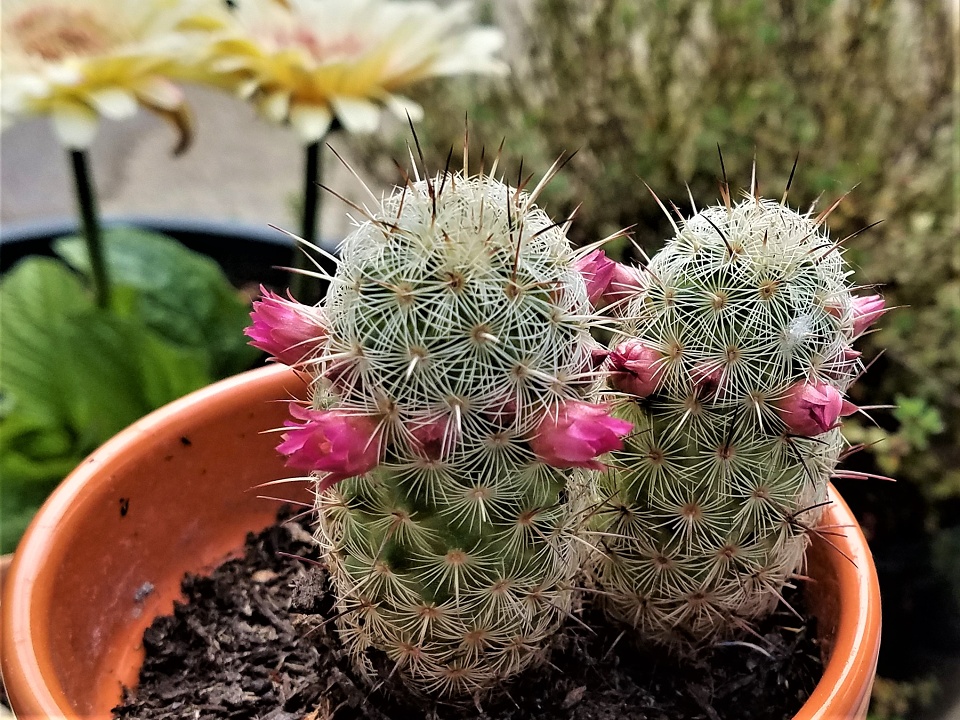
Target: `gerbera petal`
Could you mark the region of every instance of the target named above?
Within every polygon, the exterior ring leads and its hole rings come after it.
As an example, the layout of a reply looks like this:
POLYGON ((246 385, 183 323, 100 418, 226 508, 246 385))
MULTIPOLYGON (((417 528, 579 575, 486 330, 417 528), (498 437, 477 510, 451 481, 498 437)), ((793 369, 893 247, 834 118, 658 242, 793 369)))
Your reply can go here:
POLYGON ((317 105, 295 104, 289 110, 289 121, 297 131, 303 141, 308 144, 318 141, 326 135, 332 122, 332 113, 325 107, 317 105))
MULTIPOLYGON (((4 3, 3 86, 4 111, 20 115, 51 114, 58 137, 70 148, 88 147, 96 130, 96 115, 121 120, 135 115, 140 105, 167 115, 182 114, 183 96, 169 78, 184 76, 196 53, 184 51, 189 48, 202 48, 208 30, 222 26, 230 18, 219 3, 208 0, 144 0, 134 3, 117 0, 63 0, 55 3, 20 2, 4 3)), ((180 126, 184 125, 182 117, 171 118, 180 126)))
POLYGON ((286 92, 281 91, 270 94, 260 103, 260 108, 264 115, 273 122, 280 123, 287 119, 290 107, 290 94, 286 92))
POLYGON ((177 142, 171 153, 176 156, 182 154, 188 149, 192 142, 193 136, 193 125, 191 116, 188 108, 185 103, 171 110, 155 107, 148 105, 157 115, 172 125, 177 133, 177 142))
POLYGON ((138 83, 135 87, 136 96, 144 103, 153 107, 168 110, 173 110, 183 104, 185 98, 182 90, 174 83, 164 78, 156 76, 151 76, 138 83))
POLYGON ((55 133, 60 142, 66 147, 73 149, 85 149, 89 147, 95 137, 98 127, 98 116, 96 112, 85 106, 73 103, 63 103, 57 105, 52 113, 52 117, 55 133))
POLYGON ((475 28, 460 40, 461 45, 458 50, 441 56, 431 69, 435 75, 455 75, 469 72, 499 75, 504 75, 510 70, 507 64, 494 58, 493 54, 500 50, 504 44, 505 38, 501 31, 493 28, 475 28))
POLYGON ((381 112, 377 106, 368 100, 348 97, 334 97, 331 102, 336 116, 348 132, 355 133, 370 133, 376 130, 379 125, 381 112))
POLYGON ((405 120, 409 116, 412 121, 419 122, 424 117, 424 112, 421 105, 404 96, 389 94, 384 99, 384 103, 388 110, 398 117, 405 120))
POLYGON ((99 113, 105 117, 116 120, 128 119, 137 113, 138 105, 135 96, 127 90, 111 87, 88 93, 89 100, 99 113))

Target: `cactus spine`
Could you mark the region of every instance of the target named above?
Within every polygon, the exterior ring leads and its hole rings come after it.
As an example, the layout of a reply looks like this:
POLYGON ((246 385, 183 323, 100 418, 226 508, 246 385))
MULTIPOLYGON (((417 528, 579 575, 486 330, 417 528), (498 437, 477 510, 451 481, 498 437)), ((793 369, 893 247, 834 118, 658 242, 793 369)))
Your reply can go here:
POLYGON ((632 421, 636 428, 600 483, 605 504, 597 519, 603 553, 597 571, 613 614, 648 637, 672 644, 699 643, 772 611, 785 584, 802 569, 810 529, 817 524, 843 440, 834 420, 852 408, 840 398, 862 367, 854 350, 856 305, 843 258, 817 221, 777 202, 751 197, 737 204, 706 208, 682 224, 674 238, 650 261, 643 288, 623 311, 614 345, 641 358, 657 358, 642 380, 657 379, 657 388, 643 399, 625 392, 617 414, 632 421), (814 432, 797 431, 802 419, 795 402, 800 391, 822 393, 814 432))
POLYGON ((589 482, 584 470, 554 468, 537 459, 528 442, 539 421, 567 401, 587 398, 597 388, 591 358, 591 307, 564 230, 534 204, 536 192, 522 192, 486 175, 442 173, 432 178, 415 178, 393 192, 343 242, 338 269, 322 309, 328 332, 322 352, 304 366, 315 375, 313 409, 376 418, 384 452, 377 468, 318 491, 319 532, 338 597, 340 634, 360 669, 369 671, 368 648, 386 652, 415 689, 450 697, 486 689, 531 663, 569 610, 574 577, 583 559, 574 538, 579 510, 566 501, 568 484, 589 482))

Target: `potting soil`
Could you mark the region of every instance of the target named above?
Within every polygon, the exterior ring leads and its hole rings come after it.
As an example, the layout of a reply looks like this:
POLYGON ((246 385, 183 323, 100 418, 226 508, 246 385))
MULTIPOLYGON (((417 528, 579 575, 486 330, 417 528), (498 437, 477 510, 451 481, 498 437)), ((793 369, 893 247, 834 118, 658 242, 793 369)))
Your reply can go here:
POLYGON ((355 673, 337 638, 328 577, 307 527, 289 520, 248 538, 244 557, 226 562, 207 577, 187 575, 181 584, 186 600, 176 605, 173 615, 158 617, 143 635, 146 657, 136 689, 125 689, 123 703, 113 710, 117 718, 145 720, 205 719, 268 720, 701 720, 775 720, 792 718, 812 691, 823 671, 813 618, 808 618, 800 589, 789 590, 785 599, 801 618, 783 606, 753 634, 718 643, 680 660, 657 648, 638 646, 622 628, 607 624, 599 610, 586 605, 558 637, 544 663, 525 672, 490 695, 456 707, 425 701, 404 690, 386 657, 374 659, 382 680, 373 686, 355 673))

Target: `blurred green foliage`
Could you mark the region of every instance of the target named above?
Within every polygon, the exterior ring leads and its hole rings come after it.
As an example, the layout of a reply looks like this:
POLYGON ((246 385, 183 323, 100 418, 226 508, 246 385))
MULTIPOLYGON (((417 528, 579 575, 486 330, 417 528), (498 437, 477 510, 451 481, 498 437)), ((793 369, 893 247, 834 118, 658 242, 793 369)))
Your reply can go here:
POLYGON ((36 510, 61 479, 100 444, 143 415, 191 391, 252 366, 260 354, 248 345, 242 331, 248 323, 249 305, 230 284, 215 261, 187 249, 171 238, 131 228, 117 228, 104 232, 105 251, 114 285, 111 311, 98 308, 84 281, 90 268, 81 238, 61 238, 53 247, 65 262, 49 257, 30 257, 16 264, 0 282, 0 460, 0 552, 11 552, 36 510))
MULTIPOLYGON (((844 243, 865 293, 878 285, 893 309, 860 344, 867 362, 885 352, 851 391, 859 405, 899 405, 895 412, 879 408, 844 424, 853 441, 867 443, 867 451, 850 460, 862 468, 894 475, 925 498, 927 516, 920 521, 932 538, 943 526, 960 525, 960 71, 957 67, 958 11, 953 0, 588 0, 513 0, 492 4, 494 18, 509 32, 513 75, 501 81, 471 79, 432 88, 423 102, 428 112, 416 129, 430 168, 444 167, 449 148, 462 146, 465 114, 469 118, 472 167, 489 166, 502 139, 506 140, 500 168, 516 183, 532 170, 542 173, 561 153, 578 152, 540 199, 555 218, 579 209, 572 238, 583 245, 632 225, 636 241, 648 252, 656 251, 673 231, 640 180, 690 214, 687 185, 699 206, 718 202, 719 144, 731 186, 749 187, 754 160, 761 194, 779 198, 799 152, 789 203, 804 210, 817 200, 820 210, 851 190, 827 221, 833 237, 843 238, 878 220, 883 223, 844 243)), ((405 158, 409 132, 399 126, 396 133, 366 144, 367 168, 385 180, 396 181, 396 170, 384 157, 405 158)), ((608 254, 639 260, 628 242, 607 246, 608 254)))
MULTIPOLYGON (((562 152, 578 152, 541 198, 553 216, 563 216, 580 206, 573 231, 576 242, 591 242, 629 225, 645 250, 656 251, 671 231, 640 179, 689 214, 688 184, 698 205, 716 203, 720 145, 730 184, 748 187, 755 158, 761 193, 780 198, 796 156, 800 157, 788 201, 804 209, 819 198, 819 209, 851 190, 829 219, 832 236, 840 239, 880 219, 884 222, 849 241, 848 255, 863 286, 880 286, 892 310, 863 344, 867 361, 886 348, 886 356, 859 384, 853 398, 861 404, 887 404, 900 396, 901 411, 873 413, 885 428, 884 436, 897 434, 897 478, 919 484, 931 500, 960 496, 960 122, 960 77, 956 68, 957 16, 949 0, 807 0, 779 3, 762 0, 538 0, 497 4, 494 13, 512 36, 514 74, 504 81, 474 80, 430 88, 425 101, 427 118, 416 128, 430 167, 443 167, 449 148, 462 145, 465 113, 470 118, 471 164, 478 168, 482 150, 487 168, 503 137, 507 140, 501 165, 508 177, 519 178, 519 159, 528 170, 544 171, 562 152)), ((405 157, 408 133, 400 127, 395 134, 372 141, 364 148, 368 167, 384 179, 396 180, 390 157, 405 157)), ((633 254, 627 242, 607 252, 633 254)))
POLYGON ((909 720, 932 706, 942 691, 937 680, 931 676, 915 682, 900 682, 879 678, 875 683, 870 713, 867 720, 909 720))

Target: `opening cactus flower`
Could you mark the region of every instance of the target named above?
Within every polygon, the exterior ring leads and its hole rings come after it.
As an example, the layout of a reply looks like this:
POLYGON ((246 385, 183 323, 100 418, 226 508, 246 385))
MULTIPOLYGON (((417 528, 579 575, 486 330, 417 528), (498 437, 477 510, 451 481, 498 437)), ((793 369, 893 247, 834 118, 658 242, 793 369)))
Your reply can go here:
POLYGON ((224 39, 213 45, 206 64, 222 83, 235 85, 243 96, 250 98, 266 118, 279 123, 291 123, 306 145, 324 138, 335 117, 348 132, 372 132, 378 125, 381 105, 404 117, 408 113, 416 120, 423 114, 420 107, 397 92, 424 78, 470 73, 503 73, 507 67, 492 56, 503 45, 503 33, 492 28, 477 28, 469 26, 470 4, 459 1, 443 8, 431 2, 399 2, 395 0, 287 0, 240 0, 235 7, 236 26, 224 39))
POLYGON ((632 423, 610 416, 610 407, 603 405, 577 401, 567 401, 556 408, 556 412, 546 412, 538 427, 535 434, 530 440, 530 445, 537 457, 546 464, 559 468, 569 468, 578 467, 601 470, 606 466, 596 458, 607 452, 622 449, 622 438, 633 429, 632 423))
POLYGON ((789 433, 800 436, 812 437, 826 432, 836 426, 839 418, 851 414, 856 410, 855 406, 845 401, 837 389, 826 383, 811 383, 804 381, 799 381, 788 388, 784 396, 774 403, 779 417, 783 420, 789 433))
POLYGON ((150 109, 174 124, 180 133, 179 151, 189 144, 189 121, 182 91, 171 80, 187 51, 196 43, 197 34, 222 27, 228 17, 220 2, 209 0, 4 0, 2 24, 2 89, 0 99, 4 127, 23 115, 50 115, 60 143, 71 149, 85 149, 93 140, 100 116, 120 120, 134 115, 140 106, 150 109))
POLYGON ((309 472, 317 471, 329 473, 318 483, 321 492, 344 479, 360 475, 373 469, 379 464, 382 444, 376 420, 369 416, 354 415, 337 410, 317 410, 290 403, 290 414, 304 424, 288 421, 283 424, 291 429, 282 435, 282 442, 277 446, 277 450, 288 457, 286 466, 309 472))
POLYGON ((255 302, 251 314, 253 324, 243 331, 251 339, 250 344, 266 352, 282 363, 293 366, 320 353, 327 335, 327 330, 322 309, 296 302, 293 298, 287 300, 261 286, 261 299, 255 302))
POLYGON ((663 362, 665 356, 647 344, 635 339, 630 339, 618 345, 610 354, 611 384, 618 390, 639 397, 646 397, 656 392, 664 377, 663 362))

